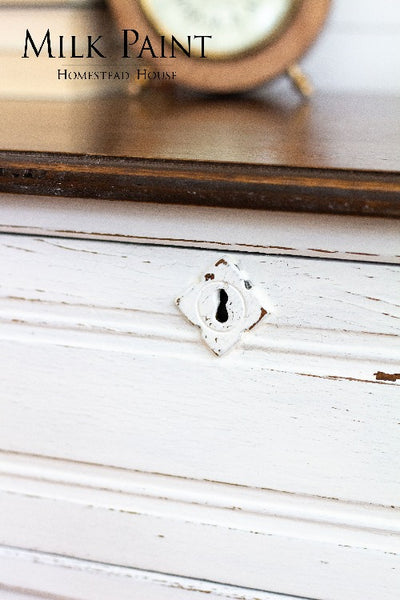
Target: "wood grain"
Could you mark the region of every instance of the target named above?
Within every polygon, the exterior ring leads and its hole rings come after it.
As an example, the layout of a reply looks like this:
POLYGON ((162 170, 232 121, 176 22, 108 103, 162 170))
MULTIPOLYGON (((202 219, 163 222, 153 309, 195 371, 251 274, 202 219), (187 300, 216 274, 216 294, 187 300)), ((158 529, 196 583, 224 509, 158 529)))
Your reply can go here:
POLYGON ((400 213, 400 162, 398 150, 400 100, 393 98, 326 96, 317 97, 306 106, 287 99, 213 99, 153 92, 140 98, 105 100, 89 103, 53 104, 25 103, 1 103, 3 122, 13 123, 0 134, 0 191, 23 194, 112 199, 197 205, 239 207, 277 210, 398 217, 400 213))
POLYGON ((400 217, 400 175, 391 174, 384 177, 375 173, 349 174, 344 171, 333 173, 319 169, 313 170, 261 166, 257 165, 213 164, 195 162, 126 158, 119 159, 98 156, 82 158, 43 153, 39 155, 15 152, 0 155, 2 166, 0 170, 1 191, 7 192, 103 199, 130 200, 141 202, 153 202, 161 200, 166 203, 209 206, 238 207, 272 210, 328 213, 392 217, 400 217))

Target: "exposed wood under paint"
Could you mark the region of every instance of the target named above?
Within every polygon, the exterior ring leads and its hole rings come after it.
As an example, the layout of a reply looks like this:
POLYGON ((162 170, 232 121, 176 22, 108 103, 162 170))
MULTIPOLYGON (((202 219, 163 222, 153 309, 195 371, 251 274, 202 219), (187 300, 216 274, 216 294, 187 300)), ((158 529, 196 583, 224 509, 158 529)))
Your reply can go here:
POLYGON ((377 381, 389 381, 394 382, 400 379, 400 373, 388 373, 380 372, 380 371, 376 373, 375 374, 377 381))

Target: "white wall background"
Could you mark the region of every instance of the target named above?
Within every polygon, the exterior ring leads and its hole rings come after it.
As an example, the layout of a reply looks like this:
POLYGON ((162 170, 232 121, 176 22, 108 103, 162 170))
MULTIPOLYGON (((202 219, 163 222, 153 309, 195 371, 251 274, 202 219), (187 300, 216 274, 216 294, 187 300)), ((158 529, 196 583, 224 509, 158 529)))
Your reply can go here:
POLYGON ((302 62, 304 68, 311 76, 317 88, 321 90, 375 93, 393 93, 400 94, 400 0, 332 0, 332 8, 327 26, 315 45, 302 62))

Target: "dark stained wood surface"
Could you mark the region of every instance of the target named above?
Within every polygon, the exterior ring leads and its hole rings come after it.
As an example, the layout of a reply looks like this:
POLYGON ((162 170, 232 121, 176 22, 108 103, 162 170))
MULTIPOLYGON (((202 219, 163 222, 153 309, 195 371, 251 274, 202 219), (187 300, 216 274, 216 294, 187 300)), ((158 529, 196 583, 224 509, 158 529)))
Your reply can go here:
POLYGON ((66 103, 52 102, 0 102, 0 192, 74 197, 120 199, 218 206, 233 206, 282 210, 400 217, 400 98, 352 96, 316 96, 310 103, 301 103, 295 95, 262 98, 207 98, 179 93, 148 90, 139 97, 102 99, 66 103))

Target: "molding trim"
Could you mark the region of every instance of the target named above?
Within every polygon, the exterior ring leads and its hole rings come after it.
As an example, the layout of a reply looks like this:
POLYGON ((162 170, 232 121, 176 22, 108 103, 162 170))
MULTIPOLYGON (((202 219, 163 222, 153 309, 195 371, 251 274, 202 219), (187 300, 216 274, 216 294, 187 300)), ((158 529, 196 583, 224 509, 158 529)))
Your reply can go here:
MULTIPOLYGON (((247 524, 247 514, 252 518, 271 519, 268 529, 274 526, 277 520, 290 520, 312 524, 325 529, 334 526, 329 537, 324 533, 324 539, 336 539, 337 527, 341 527, 347 532, 340 534, 350 538, 355 531, 358 537, 360 532, 400 534, 400 521, 393 507, 354 502, 301 494, 296 494, 261 488, 215 482, 126 469, 12 452, 0 451, 0 485, 6 484, 10 490, 31 494, 36 490, 45 496, 56 498, 59 491, 65 497, 66 490, 70 490, 71 501, 78 499, 84 502, 89 495, 94 504, 103 504, 105 493, 110 494, 107 503, 117 509, 125 505, 124 496, 136 498, 137 503, 144 501, 147 511, 160 515, 165 511, 169 515, 169 505, 180 505, 180 519, 184 519, 185 514, 199 522, 209 521, 243 524, 247 524)), ((395 540, 395 549, 400 548, 395 540)))
POLYGON ((123 200, 139 202, 158 202, 161 198, 164 203, 188 206, 215 206, 240 209, 245 206, 252 209, 399 218, 398 196, 400 189, 400 177, 396 170, 379 172, 365 168, 359 169, 284 167, 276 165, 205 160, 116 157, 112 156, 68 154, 49 152, 8 151, 0 151, 1 169, 1 191, 14 194, 48 195, 77 198, 123 200))
POLYGON ((69 592, 69 581, 82 577, 93 578, 99 588, 105 575, 115 579, 124 578, 126 591, 149 588, 150 592, 145 598, 153 599, 164 588, 172 594, 162 595, 163 599, 189 598, 189 592, 205 592, 212 598, 251 600, 275 598, 270 595, 236 588, 268 589, 272 592, 310 598, 394 600, 393 590, 398 589, 399 578, 400 528, 397 513, 392 508, 216 483, 41 457, 1 452, 0 508, 5 521, 0 533, 0 544, 13 547, 0 550, 0 582, 6 586, 18 586, 23 580, 28 590, 76 599, 97 600, 108 596, 74 595, 69 592), (44 577, 42 571, 60 572, 67 569, 68 577, 44 577), (210 581, 228 582, 235 587, 193 581, 193 577, 210 581), (46 588, 47 582, 57 580, 57 588, 46 588), (160 575, 160 573, 176 573, 178 577, 160 575), (177 589, 183 589, 185 594, 171 593, 177 589), (15 546, 36 552, 22 552, 15 546), (56 557, 52 554, 86 560, 56 557), (111 566, 133 567, 128 569, 111 566))
POLYGON ((138 203, 128 201, 83 199, 7 194, 0 194, 0 232, 10 233, 145 244, 151 244, 275 255, 308 257, 350 261, 400 263, 400 220, 380 218, 319 214, 309 214, 258 210, 194 206, 184 209, 180 205, 153 203, 138 203))
POLYGON ((0 597, 5 600, 43 599, 52 600, 132 600, 132 598, 146 598, 146 600, 201 600, 205 594, 208 600, 286 600, 308 600, 302 598, 249 589, 143 570, 118 566, 9 547, 0 547, 0 597), (21 588, 21 580, 25 584, 21 588))
MULTIPOLYGON (((63 344, 85 348, 106 348, 111 352, 145 353, 156 342, 158 355, 171 352, 182 353, 182 344, 190 344, 197 357, 198 352, 210 359, 205 353, 198 329, 187 323, 180 314, 166 314, 136 310, 117 309, 20 298, 2 298, 0 302, 0 323, 2 327, 2 339, 30 344, 63 344), (133 346, 132 339, 137 340, 133 346)), ((257 331, 245 334, 229 360, 243 360, 243 352, 251 353, 252 364, 264 365, 266 352, 269 356, 268 369, 299 374, 342 378, 384 385, 399 385, 395 383, 376 381, 375 373, 379 371, 394 372, 400 361, 398 335, 301 327, 280 326, 268 322, 260 325, 257 331), (308 361, 313 358, 312 371, 308 361), (286 360, 290 353, 290 362, 286 360)))

